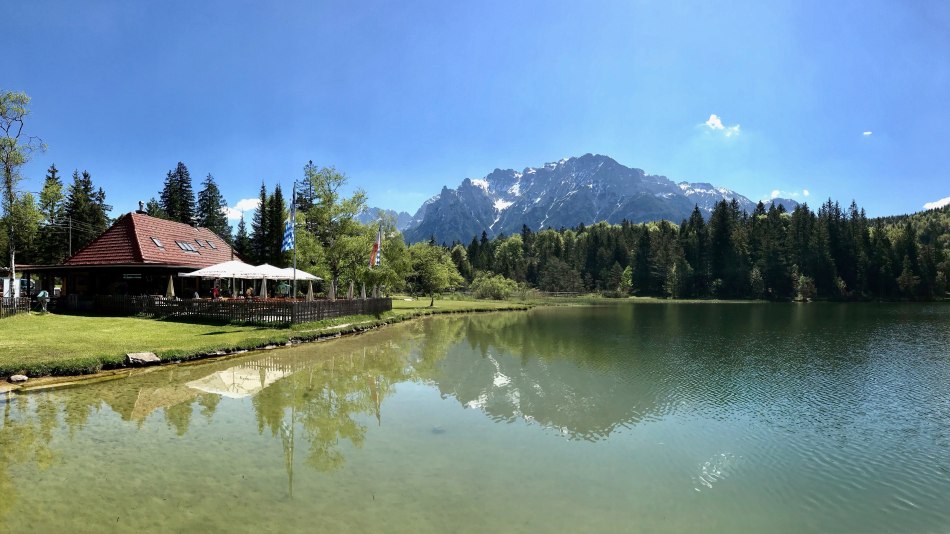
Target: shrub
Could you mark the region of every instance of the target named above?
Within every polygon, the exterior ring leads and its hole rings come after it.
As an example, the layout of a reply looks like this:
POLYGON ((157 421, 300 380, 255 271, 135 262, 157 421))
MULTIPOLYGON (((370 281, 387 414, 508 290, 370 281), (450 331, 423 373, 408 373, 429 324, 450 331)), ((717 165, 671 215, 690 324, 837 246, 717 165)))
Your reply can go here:
POLYGON ((502 300, 506 299, 513 293, 519 289, 517 283, 500 275, 495 275, 480 273, 475 278, 469 287, 471 292, 476 298, 483 299, 493 299, 502 300))

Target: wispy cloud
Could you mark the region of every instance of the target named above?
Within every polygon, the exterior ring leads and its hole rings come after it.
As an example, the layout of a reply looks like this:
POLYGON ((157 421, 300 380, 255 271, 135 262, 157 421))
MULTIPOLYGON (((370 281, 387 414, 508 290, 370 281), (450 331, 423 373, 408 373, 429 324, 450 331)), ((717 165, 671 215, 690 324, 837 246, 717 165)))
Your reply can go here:
POLYGON ((803 189, 802 194, 806 197, 810 196, 810 193, 808 189, 803 189))
POLYGON ((224 207, 220 210, 226 215, 229 220, 237 221, 241 218, 243 213, 256 210, 261 200, 257 198, 250 198, 248 199, 241 199, 232 207, 224 207))
POLYGON ((740 125, 736 124, 731 126, 724 125, 720 117, 715 114, 711 114, 708 120, 704 124, 705 127, 712 131, 721 132, 726 137, 738 136, 740 132, 740 125))
POLYGON ((940 208, 945 206, 950 205, 950 197, 947 197, 933 202, 929 202, 924 204, 923 208, 928 210, 933 209, 940 208))
POLYGON ((868 137, 874 134, 873 133, 872 131, 865 131, 861 134, 865 137, 868 137))

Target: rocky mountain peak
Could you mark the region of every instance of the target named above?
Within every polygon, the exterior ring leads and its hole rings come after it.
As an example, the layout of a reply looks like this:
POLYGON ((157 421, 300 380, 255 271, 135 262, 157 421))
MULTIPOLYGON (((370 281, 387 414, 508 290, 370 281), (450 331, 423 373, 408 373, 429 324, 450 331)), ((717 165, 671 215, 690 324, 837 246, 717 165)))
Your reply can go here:
MULTIPOLYGON (((536 167, 528 167, 519 172, 512 169, 496 169, 482 178, 465 178, 456 190, 444 186, 440 194, 424 203, 404 232, 410 242, 428 239, 432 235, 440 242, 468 242, 484 230, 491 236, 518 232, 524 224, 535 230, 573 226, 604 221, 617 224, 622 221, 643 222, 666 219, 677 223, 687 217, 696 205, 707 216, 718 201, 736 199, 742 208, 751 213, 757 203, 733 191, 705 182, 674 182, 664 176, 650 175, 641 169, 626 167, 608 156, 589 153, 579 157, 570 157, 536 167)), ((786 199, 777 199, 791 211, 797 203, 786 199)))

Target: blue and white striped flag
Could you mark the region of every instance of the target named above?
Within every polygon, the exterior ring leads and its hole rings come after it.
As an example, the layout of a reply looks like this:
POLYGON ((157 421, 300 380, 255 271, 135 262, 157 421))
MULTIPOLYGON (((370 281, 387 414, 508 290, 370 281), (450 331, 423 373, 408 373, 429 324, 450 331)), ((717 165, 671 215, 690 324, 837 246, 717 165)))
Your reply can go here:
POLYGON ((282 246, 281 251, 284 252, 292 251, 295 246, 295 238, 294 225, 291 219, 288 219, 286 223, 282 246))
POLYGON ((290 214, 286 222, 281 251, 286 252, 291 251, 295 249, 295 209, 296 205, 295 190, 292 199, 290 214))

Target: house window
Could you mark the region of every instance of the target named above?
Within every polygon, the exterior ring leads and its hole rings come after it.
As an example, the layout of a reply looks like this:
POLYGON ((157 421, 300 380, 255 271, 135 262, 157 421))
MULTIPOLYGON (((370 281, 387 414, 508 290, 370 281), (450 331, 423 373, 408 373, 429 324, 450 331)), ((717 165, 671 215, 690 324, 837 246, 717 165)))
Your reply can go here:
POLYGON ((204 248, 205 248, 205 246, 200 240, 196 239, 195 240, 199 247, 204 248))
POLYGON ((187 242, 179 241, 176 240, 176 244, 180 247, 179 248, 185 251, 192 252, 197 252, 197 250, 194 246, 187 242))
POLYGON ((164 248, 162 243, 158 238, 154 237, 150 237, 150 238, 156 246, 160 248, 164 248))
POLYGON ((206 241, 206 242, 210 248, 217 250, 217 248, 215 244, 209 240, 206 241))

